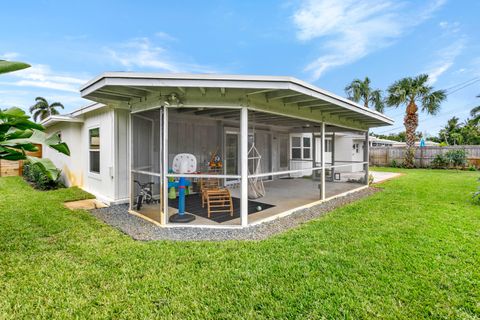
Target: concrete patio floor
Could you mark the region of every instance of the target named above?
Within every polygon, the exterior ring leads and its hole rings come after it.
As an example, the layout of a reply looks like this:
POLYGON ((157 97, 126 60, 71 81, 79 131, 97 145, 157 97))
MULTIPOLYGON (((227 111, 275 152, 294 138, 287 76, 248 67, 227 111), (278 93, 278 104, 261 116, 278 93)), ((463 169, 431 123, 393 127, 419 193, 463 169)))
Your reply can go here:
MULTIPOLYGON (((320 200, 319 181, 306 178, 299 178, 295 179, 281 179, 264 182, 266 193, 264 197, 254 200, 258 202, 274 205, 274 207, 256 213, 248 214, 249 224, 273 217, 296 208, 304 206, 320 200)), ((363 177, 363 173, 360 172, 356 173, 348 173, 342 174, 342 181, 326 182, 326 199, 363 187, 363 184, 350 182, 344 182, 348 179, 358 179, 363 177)), ((195 220, 186 225, 238 226, 241 224, 240 218, 235 218, 231 220, 220 223, 204 217, 196 216, 195 220)), ((148 218, 160 223, 160 204, 154 205, 144 205, 141 213, 148 218)), ((379 183, 400 176, 400 173, 370 171, 374 178, 374 183, 379 183)), ((240 198, 240 191, 237 186, 236 188, 230 188, 232 197, 240 198)), ((175 214, 178 210, 169 206, 169 216, 175 214)))

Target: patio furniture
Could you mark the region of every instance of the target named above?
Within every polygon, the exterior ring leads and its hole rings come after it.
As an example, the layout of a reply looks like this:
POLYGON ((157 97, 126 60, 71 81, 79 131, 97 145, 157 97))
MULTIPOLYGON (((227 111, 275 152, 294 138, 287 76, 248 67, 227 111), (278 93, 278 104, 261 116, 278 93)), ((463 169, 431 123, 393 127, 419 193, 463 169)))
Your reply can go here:
POLYGON ((212 189, 204 191, 204 198, 206 202, 207 206, 208 214, 208 218, 210 218, 212 213, 217 213, 228 212, 233 218, 233 204, 231 195, 228 189, 212 189))
POLYGON ((201 178, 200 181, 200 188, 202 203, 202 207, 204 207, 206 203, 206 192, 209 190, 217 190, 222 189, 220 186, 220 179, 214 178, 201 178))
POLYGON ((229 190, 225 188, 220 186, 220 179, 216 178, 209 178, 207 179, 201 179, 200 181, 201 195, 202 207, 206 207, 204 206, 207 205, 208 217, 210 218, 212 212, 229 212, 232 217, 233 215, 233 204, 229 190))

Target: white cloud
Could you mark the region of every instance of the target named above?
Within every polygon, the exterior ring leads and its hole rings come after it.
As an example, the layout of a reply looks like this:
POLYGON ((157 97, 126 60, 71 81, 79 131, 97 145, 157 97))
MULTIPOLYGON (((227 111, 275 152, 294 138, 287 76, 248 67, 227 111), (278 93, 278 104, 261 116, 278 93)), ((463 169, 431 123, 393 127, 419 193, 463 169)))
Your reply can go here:
POLYGON ((437 54, 438 58, 426 71, 429 75, 429 80, 430 84, 434 84, 438 79, 441 75, 451 68, 454 63, 455 59, 464 51, 465 47, 465 40, 462 38, 445 48, 442 48, 437 54))
POLYGON ((164 47, 153 44, 147 37, 133 39, 113 48, 104 48, 108 53, 114 62, 118 63, 124 67, 131 69, 135 68, 146 69, 156 71, 163 71, 175 73, 186 72, 203 72, 208 73, 215 72, 211 68, 195 64, 181 62, 171 57, 170 52, 164 47))
POLYGON ((171 41, 176 41, 177 39, 171 35, 165 32, 160 31, 155 33, 155 36, 161 39, 171 41))
POLYGON ((16 59, 19 55, 18 53, 14 52, 6 52, 2 54, 0 54, 0 60, 12 60, 16 59))
POLYGON ((395 1, 367 0, 347 0, 343 1, 329 0, 305 0, 294 14, 293 19, 298 30, 297 36, 300 41, 311 41, 317 39, 322 39, 323 53, 306 67, 306 71, 311 72, 315 81, 329 69, 354 62, 374 52, 391 44, 402 35, 427 19, 439 8, 444 4, 446 0, 439 0, 431 1, 427 7, 411 9, 408 3, 395 1))
POLYGON ((461 26, 459 22, 453 22, 443 21, 439 23, 439 27, 448 33, 457 33, 461 30, 461 26))
POLYGON ((6 85, 10 85, 24 87, 36 87, 52 89, 62 91, 74 92, 79 93, 79 87, 87 81, 87 80, 52 71, 48 65, 38 64, 34 64, 29 68, 7 74, 9 78, 5 77, 6 81, 2 81, 1 84, 6 85))

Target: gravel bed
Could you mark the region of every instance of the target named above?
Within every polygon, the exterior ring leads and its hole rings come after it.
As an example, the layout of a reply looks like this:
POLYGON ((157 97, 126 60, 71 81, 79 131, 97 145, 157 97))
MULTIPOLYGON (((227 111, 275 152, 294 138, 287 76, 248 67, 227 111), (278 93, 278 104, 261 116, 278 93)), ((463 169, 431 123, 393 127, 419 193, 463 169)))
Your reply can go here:
POLYGON ((336 198, 312 207, 299 210, 287 216, 257 225, 248 227, 242 229, 210 228, 174 227, 176 228, 159 227, 136 216, 129 214, 127 205, 117 205, 106 208, 91 210, 90 212, 99 219, 137 240, 147 241, 156 240, 209 241, 240 240, 261 240, 295 227, 310 220, 320 217, 336 208, 340 207, 362 198, 374 194, 380 190, 376 188, 371 187, 354 192, 342 197, 336 198))

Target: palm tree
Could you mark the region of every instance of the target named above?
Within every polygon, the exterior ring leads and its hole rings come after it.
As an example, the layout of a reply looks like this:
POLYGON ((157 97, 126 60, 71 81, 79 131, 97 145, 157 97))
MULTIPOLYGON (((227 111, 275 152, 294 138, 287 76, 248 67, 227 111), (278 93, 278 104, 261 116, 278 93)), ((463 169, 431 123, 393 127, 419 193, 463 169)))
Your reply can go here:
POLYGON ((373 89, 370 85, 370 80, 367 76, 363 81, 359 79, 354 79, 349 85, 345 87, 345 91, 349 99, 353 101, 358 103, 363 102, 365 108, 369 108, 370 104, 372 104, 375 110, 379 112, 383 113, 384 109, 384 102, 382 98, 382 91, 378 89, 373 89))
POLYGON ((428 74, 422 74, 416 77, 407 77, 393 83, 387 90, 388 94, 386 100, 386 104, 390 107, 398 108, 401 104, 406 106, 406 113, 404 119, 404 123, 406 131, 406 152, 404 165, 410 168, 414 166, 415 138, 415 133, 418 126, 418 109, 417 104, 421 104, 421 111, 434 116, 439 111, 441 104, 446 98, 446 90, 440 90, 434 91, 433 87, 428 84, 428 74))
POLYGON ((0 74, 16 71, 21 70, 27 68, 31 67, 30 66, 29 64, 21 62, 11 61, 0 60, 0 74))
MULTIPOLYGON (((476 106, 478 107, 475 107, 471 110, 470 114, 473 118, 472 121, 477 125, 479 125, 480 123, 480 106, 476 106)), ((479 98, 480 98, 480 95, 476 96, 479 98)))
POLYGON ((38 98, 35 98, 36 103, 32 106, 31 106, 29 110, 30 112, 33 116, 34 121, 37 121, 37 119, 42 120, 52 115, 57 115, 60 113, 55 109, 58 108, 64 109, 64 108, 63 104, 59 102, 55 102, 51 104, 49 104, 47 100, 45 98, 41 97, 36 97, 38 98))

